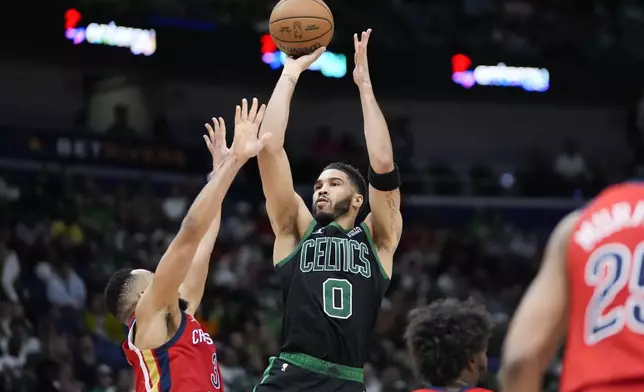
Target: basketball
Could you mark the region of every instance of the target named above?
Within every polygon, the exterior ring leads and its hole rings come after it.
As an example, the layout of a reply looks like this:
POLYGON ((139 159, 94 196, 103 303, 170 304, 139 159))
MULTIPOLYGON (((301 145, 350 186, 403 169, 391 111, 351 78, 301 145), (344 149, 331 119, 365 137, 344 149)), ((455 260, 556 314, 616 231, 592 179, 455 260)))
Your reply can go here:
POLYGON ((302 56, 313 52, 317 49, 330 43, 334 30, 334 20, 330 8, 321 0, 282 0, 274 7, 270 16, 269 31, 274 42, 279 49, 288 55, 294 57, 302 56))

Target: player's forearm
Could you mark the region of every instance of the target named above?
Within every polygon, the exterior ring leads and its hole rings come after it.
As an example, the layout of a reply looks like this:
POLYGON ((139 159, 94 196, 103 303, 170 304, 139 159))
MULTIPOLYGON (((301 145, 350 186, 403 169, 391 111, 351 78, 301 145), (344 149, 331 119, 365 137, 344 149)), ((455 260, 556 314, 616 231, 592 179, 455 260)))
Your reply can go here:
POLYGON ((503 363, 499 376, 501 392, 541 392, 542 376, 538 367, 527 362, 523 363, 516 362, 512 363, 503 363))
POLYGON ((211 255, 219 231, 221 218, 221 212, 219 212, 211 223, 211 224, 206 233, 200 241, 187 276, 185 282, 190 285, 195 286, 193 283, 205 282, 205 275, 207 274, 211 255))
POLYGON ((269 148, 264 151, 260 152, 260 155, 270 152, 274 152, 283 146, 289 117, 291 101, 300 72, 296 70, 286 68, 282 73, 269 100, 259 132, 260 137, 265 133, 269 132, 274 135, 270 143, 269 148))
POLYGON ((202 238, 205 234, 214 218, 221 210, 221 205, 226 194, 236 175, 243 165, 246 162, 232 153, 227 156, 219 169, 214 174, 211 179, 198 195, 188 211, 182 223, 181 230, 189 231, 198 238, 202 238))
MULTIPOLYGON (((552 349, 552 355, 547 354, 543 348, 544 346, 539 344, 535 344, 534 336, 538 340, 540 334, 532 335, 527 340, 525 335, 521 336, 518 331, 523 330, 528 331, 524 328, 516 328, 517 325, 521 326, 520 321, 527 319, 521 317, 521 305, 509 330, 502 351, 501 369, 499 373, 499 378, 501 383, 502 391, 513 392, 541 392, 542 377, 548 365, 556 353, 552 349), (542 347, 541 350, 534 347, 542 347)), ((548 329, 547 326, 542 329, 548 329)))
POLYGON ((212 221, 206 233, 202 238, 200 242, 198 247, 197 252, 193 261, 193 265, 201 265, 203 264, 208 265, 208 261, 216 240, 219 231, 221 219, 221 211, 219 211, 216 216, 212 221))
POLYGON ((393 149, 387 124, 384 116, 379 107, 371 86, 360 87, 360 96, 363 114, 364 130, 369 159, 371 166, 376 173, 388 173, 394 169, 393 149))
POLYGON ((218 213, 200 242, 185 279, 180 288, 181 297, 188 301, 189 305, 189 313, 193 314, 201 301, 203 294, 208 274, 212 251, 219 231, 221 218, 221 213, 218 213))

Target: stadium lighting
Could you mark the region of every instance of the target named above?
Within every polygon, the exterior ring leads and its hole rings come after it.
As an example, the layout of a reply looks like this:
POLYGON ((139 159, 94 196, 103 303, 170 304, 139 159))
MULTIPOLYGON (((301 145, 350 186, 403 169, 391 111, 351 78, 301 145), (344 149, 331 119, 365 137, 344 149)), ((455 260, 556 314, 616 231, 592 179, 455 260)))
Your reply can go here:
POLYGON ((472 60, 467 56, 463 54, 457 54, 452 57, 452 80, 467 89, 472 88, 475 84, 486 86, 520 87, 529 92, 544 92, 548 90, 550 85, 549 80, 549 74, 548 70, 544 68, 522 67, 507 66, 505 63, 501 62, 494 66, 480 65, 471 70, 472 60))
POLYGON ((142 54, 148 57, 156 52, 156 34, 155 30, 149 30, 116 25, 113 21, 107 24, 91 23, 85 27, 79 26, 78 25, 82 18, 80 12, 73 8, 67 10, 65 14, 65 37, 70 40, 76 45, 86 42, 91 44, 121 47, 127 47, 134 55, 138 55, 142 54))

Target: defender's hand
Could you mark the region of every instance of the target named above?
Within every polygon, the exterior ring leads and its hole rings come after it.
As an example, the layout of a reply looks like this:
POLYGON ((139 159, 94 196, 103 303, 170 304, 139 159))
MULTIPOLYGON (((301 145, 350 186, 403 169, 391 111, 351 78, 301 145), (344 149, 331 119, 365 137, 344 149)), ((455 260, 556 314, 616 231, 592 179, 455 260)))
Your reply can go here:
POLYGON ((359 88, 371 86, 371 82, 368 63, 367 52, 367 47, 370 35, 373 30, 369 29, 367 31, 363 31, 359 40, 358 34, 354 34, 354 47, 355 51, 354 58, 354 62, 355 66, 353 72, 353 77, 354 81, 359 88))
POLYGON ((267 133, 258 138, 258 131, 265 112, 266 106, 264 105, 259 106, 257 98, 253 98, 252 104, 249 111, 247 99, 243 99, 241 107, 236 105, 234 139, 231 146, 230 151, 241 159, 246 160, 256 156, 262 149, 268 140, 272 137, 272 133, 267 133))
POLYGON ((209 124, 205 124, 208 134, 203 136, 207 147, 212 156, 213 164, 213 168, 211 174, 222 164, 229 152, 229 149, 226 144, 226 128, 224 120, 222 117, 216 118, 212 117, 214 128, 209 124))
POLYGON ((302 72, 309 68, 326 50, 326 47, 321 47, 316 50, 312 53, 300 57, 296 59, 289 57, 286 58, 284 66, 284 73, 291 74, 295 73, 296 75, 291 76, 298 76, 302 72))

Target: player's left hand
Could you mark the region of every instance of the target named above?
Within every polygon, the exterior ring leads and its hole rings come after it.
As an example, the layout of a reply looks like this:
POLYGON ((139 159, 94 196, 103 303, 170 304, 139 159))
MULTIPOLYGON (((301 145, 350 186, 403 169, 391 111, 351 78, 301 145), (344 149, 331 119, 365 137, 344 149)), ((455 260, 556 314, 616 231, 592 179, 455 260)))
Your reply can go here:
POLYGON ((205 124, 208 134, 203 136, 207 147, 212 156, 213 166, 211 174, 222 164, 229 152, 229 149, 226 144, 226 128, 224 120, 222 117, 216 118, 212 117, 214 128, 209 124, 205 124))
POLYGON ((353 77, 354 81, 359 88, 371 86, 371 82, 368 63, 367 52, 367 46, 372 30, 370 28, 362 32, 359 39, 358 34, 354 34, 354 47, 355 51, 354 58, 354 62, 355 66, 353 72, 353 77))
POLYGON ((230 148, 230 153, 244 160, 245 161, 257 155, 272 138, 272 133, 266 133, 258 138, 259 127, 262 121, 266 109, 266 105, 259 105, 257 98, 253 98, 251 107, 249 109, 247 100, 243 98, 241 106, 236 106, 235 121, 234 138, 230 148))

